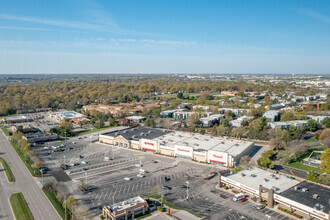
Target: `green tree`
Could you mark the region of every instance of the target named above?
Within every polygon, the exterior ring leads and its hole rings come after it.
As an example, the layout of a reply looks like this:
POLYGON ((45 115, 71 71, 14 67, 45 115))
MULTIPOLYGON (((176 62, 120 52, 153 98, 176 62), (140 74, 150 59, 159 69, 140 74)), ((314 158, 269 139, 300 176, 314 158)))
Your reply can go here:
POLYGON ((177 98, 179 99, 182 99, 183 98, 183 94, 184 93, 180 92, 177 94, 177 98))
POLYGON ((156 197, 158 192, 158 188, 156 186, 152 188, 152 191, 151 191, 154 196, 155 197, 156 197))
POLYGON ((155 120, 152 118, 147 118, 144 123, 144 125, 151 127, 153 127, 153 129, 156 125, 155 120))
POLYGON ((309 130, 313 132, 319 129, 319 126, 317 122, 313 119, 309 119, 307 125, 309 130))
POLYGON ((330 117, 327 117, 322 120, 322 125, 323 125, 328 128, 330 128, 330 117))
POLYGON ((200 123, 198 113, 197 113, 190 115, 186 120, 187 126, 191 128, 195 128, 199 126, 200 123))
POLYGON ((306 179, 307 180, 314 182, 318 182, 319 180, 318 176, 316 176, 318 175, 313 172, 309 172, 311 173, 307 174, 306 179))
POLYGON ((281 121, 290 121, 295 120, 295 116, 293 112, 284 112, 281 116, 281 121))
POLYGON ((160 117, 161 109, 162 108, 157 108, 153 110, 153 116, 157 118, 160 117))

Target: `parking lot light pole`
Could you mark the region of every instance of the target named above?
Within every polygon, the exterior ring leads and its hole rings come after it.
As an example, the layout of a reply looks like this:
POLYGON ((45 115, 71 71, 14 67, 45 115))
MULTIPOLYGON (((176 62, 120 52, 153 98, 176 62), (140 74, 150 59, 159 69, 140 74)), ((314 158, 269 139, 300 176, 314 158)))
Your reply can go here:
POLYGON ((186 181, 187 185, 187 199, 189 199, 189 181, 186 181))
POLYGON ((63 157, 64 159, 63 164, 65 164, 65 154, 63 157))
POLYGON ((87 172, 85 173, 86 181, 86 187, 87 185, 87 180, 88 176, 87 178, 87 172))

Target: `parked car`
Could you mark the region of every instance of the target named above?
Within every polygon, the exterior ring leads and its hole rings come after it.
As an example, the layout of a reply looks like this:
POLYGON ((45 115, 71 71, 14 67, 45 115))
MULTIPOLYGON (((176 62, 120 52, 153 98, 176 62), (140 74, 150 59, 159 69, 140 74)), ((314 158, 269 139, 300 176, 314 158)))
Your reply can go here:
POLYGON ((238 193, 240 194, 236 194, 233 198, 233 201, 239 201, 243 198, 245 198, 245 195, 242 193, 238 193))
POLYGON ((164 178, 166 182, 171 180, 171 178, 170 177, 166 177, 164 178))
POLYGON ((124 180, 129 181, 133 179, 129 177, 125 177, 124 180))
POLYGON ((244 197, 239 200, 240 202, 244 202, 248 200, 244 197))
POLYGON ((188 188, 186 185, 181 185, 180 187, 185 189, 188 188))
POLYGON ((81 161, 81 164, 87 164, 89 162, 83 161, 81 161))
POLYGON ((142 177, 140 178, 146 177, 142 174, 137 174, 137 177, 142 177))
POLYGON ((172 188, 168 186, 164 186, 166 185, 162 186, 162 189, 167 190, 171 190, 172 188))

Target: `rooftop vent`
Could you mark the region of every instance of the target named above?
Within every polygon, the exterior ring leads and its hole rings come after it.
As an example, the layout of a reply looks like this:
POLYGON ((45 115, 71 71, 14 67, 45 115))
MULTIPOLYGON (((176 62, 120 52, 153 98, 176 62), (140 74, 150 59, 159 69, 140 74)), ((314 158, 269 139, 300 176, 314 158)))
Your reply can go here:
POLYGON ((246 174, 242 173, 241 174, 242 177, 246 176, 246 174))
POLYGON ((251 174, 251 178, 252 177, 254 178, 258 176, 255 174, 251 174))
POLYGON ((317 199, 321 197, 317 194, 314 194, 313 197, 315 199, 317 199))
POLYGON ((268 182, 269 180, 270 179, 264 178, 264 182, 268 182))

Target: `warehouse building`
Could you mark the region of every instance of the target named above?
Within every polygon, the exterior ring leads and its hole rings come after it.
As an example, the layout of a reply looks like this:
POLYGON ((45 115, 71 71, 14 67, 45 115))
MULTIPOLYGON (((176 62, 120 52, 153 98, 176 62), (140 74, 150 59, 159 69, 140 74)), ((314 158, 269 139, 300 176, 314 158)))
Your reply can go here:
POLYGON ((218 163, 228 167, 233 167, 238 163, 241 157, 249 153, 254 147, 254 142, 241 141, 225 138, 214 137, 210 136, 192 133, 172 131, 164 129, 156 129, 144 127, 135 127, 118 131, 110 132, 99 135, 99 141, 102 143, 113 145, 125 148, 131 148, 146 151, 150 151, 168 156, 178 157, 196 161, 198 162, 213 163, 218 163))
POLYGON ((303 216, 307 219, 316 218, 316 219, 329 220, 330 202, 330 188, 306 181, 300 182, 282 174, 277 174, 254 167, 226 176, 219 174, 219 186, 227 185, 231 188, 235 188, 242 192, 250 195, 250 197, 254 197, 259 199, 259 201, 265 201, 269 207, 274 207, 276 205, 303 216))
POLYGON ((142 197, 138 196, 137 196, 124 201, 123 201, 103 207, 102 211, 103 215, 106 219, 110 218, 112 220, 123 220, 134 219, 139 216, 145 215, 148 210, 148 205, 146 201, 142 197))

